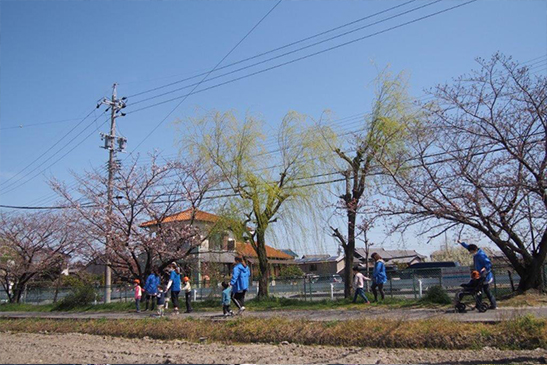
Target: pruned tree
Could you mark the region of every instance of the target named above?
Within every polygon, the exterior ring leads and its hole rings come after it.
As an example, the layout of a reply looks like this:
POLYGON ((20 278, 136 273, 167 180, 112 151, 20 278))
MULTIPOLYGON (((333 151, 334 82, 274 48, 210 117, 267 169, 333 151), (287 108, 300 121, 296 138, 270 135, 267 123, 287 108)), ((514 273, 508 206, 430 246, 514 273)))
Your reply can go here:
POLYGON ((89 260, 99 259, 102 263, 109 262, 114 273, 126 280, 138 278, 142 281, 149 275, 153 266, 157 266, 161 271, 172 262, 184 259, 204 239, 199 229, 193 224, 196 212, 203 200, 205 194, 213 183, 209 174, 196 163, 167 162, 162 165, 157 164, 157 155, 152 155, 152 163, 139 167, 137 158, 127 166, 116 169, 114 183, 114 194, 112 214, 109 214, 107 193, 108 178, 101 171, 93 170, 81 176, 75 175, 80 196, 76 197, 69 192, 64 185, 54 180, 50 183, 63 199, 63 203, 71 207, 74 214, 78 216, 88 235, 91 243, 87 248, 86 255, 89 260), (188 222, 166 222, 165 218, 186 208, 190 208, 191 216, 188 222), (111 233, 111 241, 105 238, 111 233), (145 222, 150 222, 145 226, 141 226, 145 222))
POLYGON ((320 173, 325 154, 321 148, 323 144, 317 129, 306 123, 307 118, 295 112, 287 112, 279 127, 277 137, 277 146, 273 148, 273 152, 267 152, 262 133, 262 121, 248 114, 243 121, 238 120, 233 112, 222 113, 214 111, 202 117, 191 119, 190 124, 195 127, 192 133, 183 135, 183 148, 191 151, 203 161, 207 161, 207 166, 219 176, 230 193, 226 194, 223 215, 227 224, 240 240, 247 240, 257 253, 259 270, 259 287, 258 298, 268 297, 269 270, 268 259, 266 252, 266 234, 271 232, 270 225, 281 219, 288 224, 300 221, 303 209, 312 213, 316 206, 313 202, 318 190, 311 177, 320 173))
POLYGON ((352 272, 357 228, 356 222, 366 191, 371 185, 375 176, 380 172, 380 161, 389 165, 400 149, 404 148, 404 140, 408 125, 416 122, 417 116, 407 92, 407 81, 403 73, 393 76, 387 69, 380 73, 375 81, 376 89, 376 95, 372 105, 372 112, 364 119, 364 128, 359 132, 353 134, 348 138, 339 138, 339 143, 331 146, 332 150, 338 158, 337 170, 343 176, 342 189, 338 193, 339 199, 335 212, 346 217, 346 232, 341 231, 338 227, 330 226, 332 234, 339 242, 344 251, 345 258, 344 281, 344 294, 346 298, 351 297, 352 272))
POLYGON ((411 225, 426 222, 430 225, 425 232, 433 238, 448 230, 467 228, 480 233, 499 247, 520 277, 519 291, 543 287, 541 271, 547 252, 547 194, 546 190, 547 146, 547 79, 543 76, 531 76, 526 67, 521 67, 510 58, 496 53, 490 60, 478 59, 479 69, 456 79, 452 85, 439 85, 432 92, 436 102, 423 106, 427 111, 427 117, 421 128, 410 133, 406 153, 401 155, 400 161, 407 161, 397 166, 385 166, 393 181, 383 193, 392 200, 384 212, 402 217, 395 228, 405 229, 411 225))
POLYGON ((56 214, 49 213, 36 213, 23 215, 7 213, 0 213, 0 282, 10 302, 19 302, 26 286, 31 280, 40 275, 44 275, 50 272, 61 272, 72 255, 77 253, 79 248, 84 244, 85 238, 81 229, 77 222, 70 215, 56 214))

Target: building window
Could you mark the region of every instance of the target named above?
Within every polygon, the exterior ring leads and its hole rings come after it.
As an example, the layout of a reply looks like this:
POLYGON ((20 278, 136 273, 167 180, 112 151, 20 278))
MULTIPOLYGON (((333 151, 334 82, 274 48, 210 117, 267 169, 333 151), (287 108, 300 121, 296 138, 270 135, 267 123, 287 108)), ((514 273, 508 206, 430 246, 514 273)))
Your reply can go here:
POLYGON ((227 244, 227 251, 235 251, 235 240, 233 239, 228 239, 227 244))
POLYGON ((317 264, 310 264, 310 271, 317 271, 317 264))

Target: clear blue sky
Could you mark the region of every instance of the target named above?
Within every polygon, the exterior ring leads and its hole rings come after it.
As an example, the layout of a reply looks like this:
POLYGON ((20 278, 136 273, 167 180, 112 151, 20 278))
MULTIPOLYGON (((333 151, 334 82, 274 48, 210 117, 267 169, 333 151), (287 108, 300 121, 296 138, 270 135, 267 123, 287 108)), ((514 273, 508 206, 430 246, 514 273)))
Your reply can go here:
MULTIPOLYGON (((100 97, 109 96, 112 83, 119 82, 119 96, 129 95, 211 69, 240 40, 273 5, 276 1, 9 1, 0 1, 0 183, 6 188, 6 181, 50 147, 92 109, 100 97), (29 124, 55 122, 38 126, 29 124)), ((382 67, 390 63, 394 71, 407 70, 411 76, 411 92, 418 97, 425 89, 475 68, 474 57, 490 57, 498 50, 522 62, 538 58, 533 70, 545 74, 547 46, 547 2, 538 0, 518 1, 480 0, 471 4, 395 30, 268 72, 189 97, 137 151, 142 154, 157 148, 167 156, 177 152, 172 121, 196 114, 196 108, 236 109, 240 112, 261 113, 273 129, 287 111, 293 109, 317 118, 324 109, 330 109, 340 118, 368 111, 372 94, 370 83, 377 72, 371 61, 382 67)), ((223 64, 260 53, 403 3, 398 1, 296 1, 284 0, 223 64)), ((69 170, 80 172, 92 166, 104 165, 108 154, 100 147, 99 131, 84 140, 105 118, 92 122, 94 115, 25 172, 38 168, 26 178, 17 183, 14 190, 0 195, 0 204, 17 205, 52 204, 46 178, 53 176, 72 182, 69 170), (67 156, 27 183, 23 183, 40 172, 81 141, 79 146, 67 156), (48 161, 44 161, 69 142, 68 146, 48 161), (89 125, 88 129, 79 136, 74 136, 89 125)), ((293 55, 211 83, 204 83, 201 88, 353 39, 459 4, 464 1, 441 1, 430 6, 293 55)), ((118 119, 120 132, 128 139, 128 151, 132 150, 176 106, 174 102, 118 119)), ((430 2, 416 1, 391 12, 372 18, 358 25, 368 24, 430 2)), ((416 248, 419 242, 410 242, 407 247, 416 248)), ((170 96, 183 95, 184 90, 170 96)), ((107 132, 107 123, 100 131, 107 132)), ((432 247, 420 250, 427 253, 432 247)))

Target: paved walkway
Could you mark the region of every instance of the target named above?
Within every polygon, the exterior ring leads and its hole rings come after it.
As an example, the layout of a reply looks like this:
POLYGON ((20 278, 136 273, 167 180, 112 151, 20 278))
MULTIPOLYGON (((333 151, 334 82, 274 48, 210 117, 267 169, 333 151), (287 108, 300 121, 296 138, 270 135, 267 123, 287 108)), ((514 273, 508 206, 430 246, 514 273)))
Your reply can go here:
MULTIPOLYGON (((371 319, 414 320, 440 318, 465 322, 497 322, 514 318, 528 314, 538 317, 547 318, 547 307, 522 307, 516 308, 506 307, 481 313, 470 311, 464 314, 456 313, 452 310, 428 309, 389 309, 367 308, 363 304, 363 310, 285 310, 263 311, 247 311, 242 315, 246 317, 269 318, 276 317, 294 319, 304 319, 318 321, 325 321, 346 320, 366 318, 371 319)), ((103 318, 116 319, 132 319, 147 318, 153 315, 149 312, 136 313, 132 312, 0 312, 0 318, 37 318, 60 319, 99 319, 103 318)), ((220 312, 194 312, 190 314, 180 314, 176 317, 169 313, 170 318, 186 318, 220 320, 224 320, 220 312)))

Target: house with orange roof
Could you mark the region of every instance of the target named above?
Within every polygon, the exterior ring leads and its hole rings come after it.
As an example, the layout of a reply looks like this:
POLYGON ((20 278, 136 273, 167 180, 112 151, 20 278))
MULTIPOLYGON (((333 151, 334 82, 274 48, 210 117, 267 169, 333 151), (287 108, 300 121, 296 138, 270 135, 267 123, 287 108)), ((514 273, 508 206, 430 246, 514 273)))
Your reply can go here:
MULTIPOLYGON (((232 231, 226 231, 221 234, 211 232, 214 224, 220 220, 217 215, 199 210, 188 209, 181 212, 164 217, 161 221, 154 220, 142 223, 140 227, 148 229, 153 233, 157 226, 176 222, 190 224, 197 227, 203 232, 201 244, 195 248, 181 265, 186 272, 194 277, 193 281, 201 284, 214 277, 221 279, 230 277, 236 256, 244 256, 251 269, 251 279, 258 274, 258 255, 249 242, 238 242, 232 231)), ((266 250, 270 265, 270 275, 277 276, 283 265, 295 265, 294 257, 282 251, 267 245, 266 250)))

